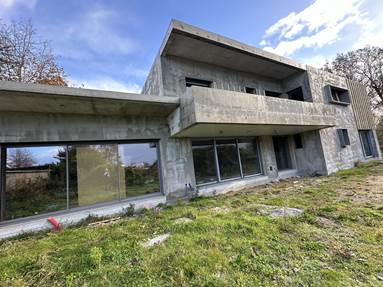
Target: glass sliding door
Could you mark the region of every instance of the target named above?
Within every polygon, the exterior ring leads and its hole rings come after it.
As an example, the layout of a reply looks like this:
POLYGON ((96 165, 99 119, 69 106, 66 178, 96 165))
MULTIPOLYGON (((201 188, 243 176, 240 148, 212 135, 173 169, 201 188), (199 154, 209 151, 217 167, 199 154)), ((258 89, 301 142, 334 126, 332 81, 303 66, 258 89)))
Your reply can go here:
POLYGON ((213 140, 200 140, 192 142, 192 147, 194 167, 195 173, 196 183, 199 184, 217 182, 217 176, 214 146, 213 140))
POLYGON ((66 155, 65 146, 43 146, 41 147, 8 147, 6 150, 5 193, 4 198, 5 202, 4 219, 7 220, 66 209, 67 205, 66 170, 66 155))
POLYGON ((259 174, 261 173, 261 168, 259 155, 257 146, 257 142, 253 139, 239 139, 238 142, 238 147, 240 155, 242 170, 243 175, 246 176, 250 175, 259 174))
POLYGON ((118 155, 119 153, 118 163, 120 182, 119 189, 120 187, 120 197, 123 198, 147 194, 160 191, 160 187, 158 170, 157 149, 157 143, 138 143, 136 144, 120 144, 118 147, 118 155))
POLYGON ((231 139, 229 140, 217 140, 216 143, 217 154, 219 166, 220 175, 222 180, 240 177, 241 176, 239 162, 238 153, 235 139, 231 139))
POLYGON ((117 144, 102 144, 98 145, 76 145, 68 147, 69 161, 69 171, 70 195, 69 199, 70 207, 75 207, 110 201, 119 200, 119 187, 118 148, 117 144))

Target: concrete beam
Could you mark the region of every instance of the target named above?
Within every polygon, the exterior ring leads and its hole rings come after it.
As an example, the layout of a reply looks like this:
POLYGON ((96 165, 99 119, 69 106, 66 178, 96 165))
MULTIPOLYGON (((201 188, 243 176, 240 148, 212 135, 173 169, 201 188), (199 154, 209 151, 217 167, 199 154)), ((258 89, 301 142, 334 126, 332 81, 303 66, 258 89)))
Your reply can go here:
POLYGON ((168 119, 172 136, 182 137, 193 136, 230 136, 291 134, 333 126, 335 125, 335 114, 334 107, 323 104, 290 100, 216 89, 197 87, 192 87, 187 89, 186 95, 181 98, 182 104, 182 109, 177 109, 168 119))
POLYGON ((84 114, 111 115, 132 115, 155 116, 166 116, 172 112, 179 104, 179 99, 174 97, 166 97, 138 94, 76 88, 52 86, 36 84, 29 84, 6 81, 0 81, 0 111, 15 112, 34 112, 49 113, 84 114))

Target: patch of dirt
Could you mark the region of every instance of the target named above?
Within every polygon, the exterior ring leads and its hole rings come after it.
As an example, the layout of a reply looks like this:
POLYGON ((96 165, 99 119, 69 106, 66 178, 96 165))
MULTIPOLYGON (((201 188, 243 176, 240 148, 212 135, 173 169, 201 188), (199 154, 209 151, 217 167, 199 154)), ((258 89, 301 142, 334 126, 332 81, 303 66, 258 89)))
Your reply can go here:
POLYGON ((383 201, 383 176, 370 176, 365 179, 365 182, 361 183, 360 182, 352 183, 348 189, 343 191, 341 195, 341 199, 350 199, 354 201, 354 202, 365 203, 381 204, 383 201))

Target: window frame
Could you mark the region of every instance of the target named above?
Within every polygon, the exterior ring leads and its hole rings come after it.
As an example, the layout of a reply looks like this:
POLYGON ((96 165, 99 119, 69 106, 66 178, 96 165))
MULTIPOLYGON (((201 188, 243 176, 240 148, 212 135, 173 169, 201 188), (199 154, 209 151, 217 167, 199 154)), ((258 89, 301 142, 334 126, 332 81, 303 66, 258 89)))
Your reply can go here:
POLYGON ((372 131, 373 130, 358 130, 359 135, 362 148, 363 152, 363 154, 366 159, 375 157, 375 152, 376 148, 374 143, 375 141, 374 135, 372 131), (371 155, 366 155, 366 152, 362 135, 362 133, 366 133, 368 137, 369 141, 369 142, 371 145, 371 155))
POLYGON ((195 138, 190 141, 211 140, 213 141, 214 156, 215 166, 215 171, 217 178, 217 180, 213 182, 208 182, 204 183, 196 184, 197 187, 217 184, 241 179, 263 175, 264 173, 263 163, 260 148, 259 141, 259 137, 225 137, 221 138, 195 138), (240 175, 239 177, 224 179, 221 178, 219 167, 219 163, 217 150, 217 146, 216 141, 218 140, 235 140, 236 149, 236 153, 239 161, 240 175), (256 151, 259 163, 260 171, 259 173, 250 174, 248 175, 244 175, 242 165, 241 159, 238 142, 241 139, 252 139, 256 147, 256 151))
POLYGON ((341 148, 347 148, 345 147, 350 146, 350 140, 349 136, 348 131, 347 129, 337 129, 338 140, 339 140, 341 148))
POLYGON ((188 88, 193 86, 197 86, 207 88, 212 88, 213 82, 213 81, 201 79, 189 77, 185 77, 185 86, 188 88))
POLYGON ((114 204, 128 202, 137 199, 149 198, 160 194, 164 195, 162 172, 161 173, 162 167, 160 147, 160 139, 142 139, 136 140, 106 140, 84 141, 72 141, 38 142, 21 142, 0 144, 0 226, 5 224, 19 222, 24 222, 33 219, 43 218, 54 215, 68 214, 79 211, 113 205, 114 204), (157 168, 159 183, 159 192, 155 192, 147 194, 134 196, 122 199, 119 199, 111 201, 97 203, 76 207, 68 208, 69 178, 68 174, 69 168, 68 146, 87 145, 117 144, 135 144, 143 143, 148 143, 146 144, 154 143, 156 144, 157 168), (66 209, 18 218, 8 220, 4 220, 5 208, 6 176, 6 170, 7 148, 36 147, 47 147, 49 146, 64 146, 66 153, 66 178, 67 200, 67 207, 66 209))
POLYGON ((329 103, 333 104, 344 105, 342 106, 347 106, 351 104, 351 97, 349 91, 349 90, 331 85, 326 85, 325 88, 327 95, 329 103), (342 101, 340 98, 340 97, 343 93, 346 98, 347 98, 346 101, 342 101), (333 91, 338 92, 337 99, 334 98, 333 91))
POLYGON ((245 86, 244 91, 246 94, 250 94, 255 95, 257 94, 257 89, 254 87, 249 86, 245 86))

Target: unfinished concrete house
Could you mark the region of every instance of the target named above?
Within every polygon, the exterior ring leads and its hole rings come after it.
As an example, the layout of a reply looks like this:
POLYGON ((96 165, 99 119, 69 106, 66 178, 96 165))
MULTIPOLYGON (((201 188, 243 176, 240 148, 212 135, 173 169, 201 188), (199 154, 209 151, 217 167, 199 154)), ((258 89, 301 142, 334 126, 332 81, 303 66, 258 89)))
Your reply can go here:
POLYGON ((0 237, 49 228, 48 217, 53 217, 62 224, 76 222, 90 215, 105 216, 122 212, 132 204, 138 209, 197 195, 214 195, 240 188, 264 184, 274 180, 296 176, 327 175, 342 169, 352 168, 358 162, 381 158, 373 120, 365 87, 341 77, 299 64, 294 61, 177 21, 172 21, 140 95, 136 94, 8 82, 0 82, 1 209, 0 237))

